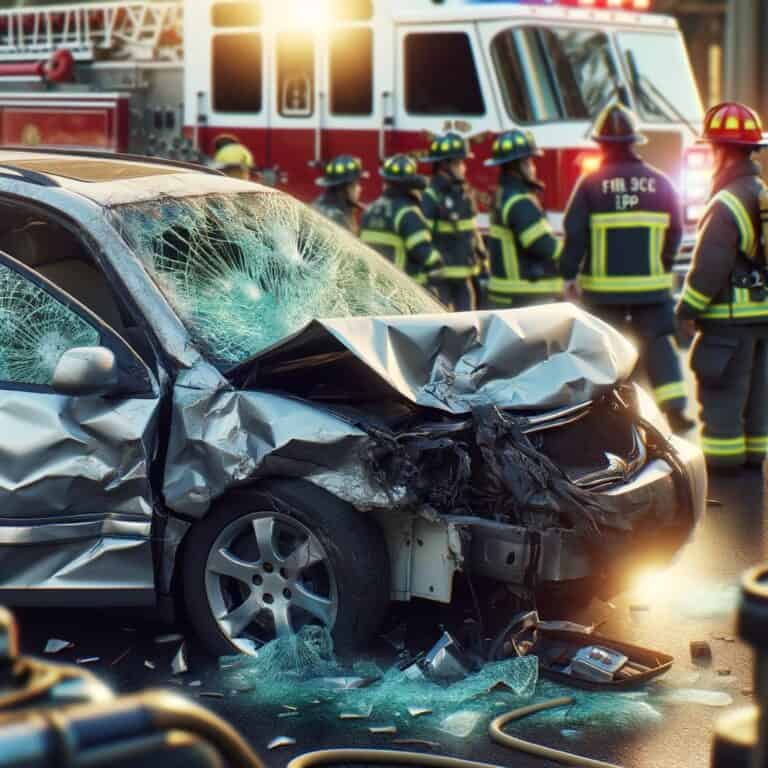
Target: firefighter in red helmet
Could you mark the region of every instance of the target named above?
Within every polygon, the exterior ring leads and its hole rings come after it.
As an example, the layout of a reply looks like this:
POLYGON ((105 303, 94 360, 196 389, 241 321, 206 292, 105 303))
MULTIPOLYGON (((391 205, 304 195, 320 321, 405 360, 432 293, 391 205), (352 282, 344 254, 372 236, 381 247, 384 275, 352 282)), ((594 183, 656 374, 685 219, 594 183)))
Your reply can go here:
POLYGON ((697 379, 702 423, 702 445, 709 467, 728 470, 748 466, 761 467, 768 451, 768 295, 766 262, 768 243, 768 192, 760 177, 761 169, 752 156, 768 144, 759 116, 747 106, 728 101, 711 108, 705 117, 703 140, 713 145, 714 175, 711 198, 700 225, 693 261, 677 311, 678 333, 685 340, 696 336, 691 355, 691 366, 697 379))

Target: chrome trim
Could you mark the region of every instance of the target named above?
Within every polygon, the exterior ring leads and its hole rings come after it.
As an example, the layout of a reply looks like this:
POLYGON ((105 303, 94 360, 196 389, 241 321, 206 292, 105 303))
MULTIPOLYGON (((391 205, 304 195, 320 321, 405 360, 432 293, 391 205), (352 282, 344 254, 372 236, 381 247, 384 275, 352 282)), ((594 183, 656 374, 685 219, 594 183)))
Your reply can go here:
POLYGON ((626 482, 634 478, 641 469, 647 464, 647 450, 643 439, 637 427, 633 425, 632 429, 633 445, 631 453, 632 458, 628 461, 609 453, 604 454, 609 463, 607 467, 572 480, 578 487, 586 489, 593 489, 615 483, 626 482))

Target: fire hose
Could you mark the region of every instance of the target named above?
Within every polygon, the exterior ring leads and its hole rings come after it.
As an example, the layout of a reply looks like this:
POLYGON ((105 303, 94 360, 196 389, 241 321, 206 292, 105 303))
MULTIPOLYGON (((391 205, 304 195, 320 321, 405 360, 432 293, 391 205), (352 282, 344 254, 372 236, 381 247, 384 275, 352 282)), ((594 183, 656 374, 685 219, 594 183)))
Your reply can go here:
POLYGON ((56 83, 69 82, 73 80, 74 74, 74 57, 68 49, 57 49, 48 60, 42 60, 34 62, 6 63, 0 64, 0 77, 22 77, 26 76, 39 77, 47 82, 56 83))

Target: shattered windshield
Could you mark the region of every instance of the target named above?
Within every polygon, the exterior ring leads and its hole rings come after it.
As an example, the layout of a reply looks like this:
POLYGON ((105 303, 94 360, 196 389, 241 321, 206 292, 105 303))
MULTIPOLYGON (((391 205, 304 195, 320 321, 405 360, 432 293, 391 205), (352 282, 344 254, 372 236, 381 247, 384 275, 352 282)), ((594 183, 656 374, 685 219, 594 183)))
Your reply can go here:
POLYGON ((304 327, 312 319, 444 312, 439 304, 401 272, 340 228, 286 195, 268 191, 251 193, 163 199, 114 207, 115 224, 201 348, 222 367, 233 367, 304 327))
POLYGON ((672 123, 681 122, 681 118, 695 125, 702 120, 702 106, 682 37, 678 34, 639 32, 623 32, 618 34, 618 41, 626 61, 635 98, 642 117, 647 121, 672 123))

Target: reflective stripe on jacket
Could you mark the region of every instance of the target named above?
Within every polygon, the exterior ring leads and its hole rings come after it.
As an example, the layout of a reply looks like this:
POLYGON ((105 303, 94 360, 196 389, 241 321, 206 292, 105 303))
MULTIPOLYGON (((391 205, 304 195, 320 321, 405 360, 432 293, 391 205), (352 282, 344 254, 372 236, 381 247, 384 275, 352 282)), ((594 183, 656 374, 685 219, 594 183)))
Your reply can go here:
POLYGON ((558 261, 562 245, 555 236, 536 196, 529 185, 515 177, 506 178, 496 194, 496 203, 492 212, 489 242, 490 268, 489 293, 500 297, 507 295, 542 295, 557 296, 562 292, 563 284, 558 275, 558 261))
POLYGON ((589 302, 597 304, 651 304, 668 300, 673 283, 672 266, 683 235, 681 207, 678 196, 671 182, 664 174, 644 162, 630 151, 607 160, 599 170, 582 178, 573 193, 565 215, 565 245, 561 263, 563 276, 570 280, 578 277, 589 302))
POLYGON ((433 177, 429 186, 422 197, 421 206, 427 223, 431 230, 434 244, 441 255, 445 264, 441 272, 441 279, 465 279, 480 273, 480 265, 476 258, 479 234, 477 230, 476 209, 471 197, 466 183, 438 172, 433 177))
POLYGON ((699 225, 699 233, 692 263, 678 307, 678 314, 697 319, 702 326, 768 324, 768 292, 765 287, 752 289, 733 284, 740 278, 754 274, 765 282, 765 264, 761 247, 759 197, 764 187, 760 177, 760 167, 754 162, 746 160, 727 169, 714 183, 714 194, 699 225))
POLYGON ((428 225, 422 214, 416 197, 403 194, 395 195, 386 193, 375 201, 362 216, 360 239, 372 247, 420 283, 426 282, 425 270, 442 262, 440 254, 434 247, 428 225))

